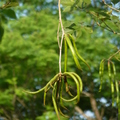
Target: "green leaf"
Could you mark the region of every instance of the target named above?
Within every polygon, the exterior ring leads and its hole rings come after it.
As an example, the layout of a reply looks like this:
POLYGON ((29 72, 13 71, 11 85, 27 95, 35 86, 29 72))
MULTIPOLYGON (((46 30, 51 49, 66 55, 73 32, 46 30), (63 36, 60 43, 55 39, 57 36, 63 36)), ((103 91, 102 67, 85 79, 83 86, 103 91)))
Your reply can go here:
POLYGON ((69 12, 71 10, 71 6, 69 6, 65 7, 66 8, 62 11, 65 12, 69 12))
POLYGON ((64 6, 72 6, 74 4, 74 0, 61 0, 61 4, 64 6))
POLYGON ((4 9, 6 10, 2 10, 2 14, 7 17, 14 19, 16 19, 17 18, 15 12, 13 10, 9 9, 4 9))
POLYGON ((4 30, 2 26, 0 26, 0 43, 2 39, 2 38, 4 34, 4 30))

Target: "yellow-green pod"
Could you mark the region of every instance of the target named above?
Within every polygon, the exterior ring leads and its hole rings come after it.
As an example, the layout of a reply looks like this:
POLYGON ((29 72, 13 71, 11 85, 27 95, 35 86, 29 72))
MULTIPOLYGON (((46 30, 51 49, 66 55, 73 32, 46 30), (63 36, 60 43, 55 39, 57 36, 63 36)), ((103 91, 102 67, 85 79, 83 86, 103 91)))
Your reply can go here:
POLYGON ((66 99, 62 97, 60 98, 64 101, 67 102, 71 102, 79 98, 78 97, 76 94, 76 96, 70 99, 66 99))
POLYGON ((65 40, 66 40, 69 47, 73 56, 73 58, 78 69, 82 70, 76 55, 75 51, 69 38, 65 33, 65 40))
POLYGON ((52 93, 52 99, 55 111, 57 115, 58 119, 59 120, 60 120, 60 118, 57 105, 55 100, 56 92, 56 84, 55 82, 54 87, 52 93))
POLYGON ((64 76, 64 80, 66 92, 71 96, 73 97, 73 96, 69 89, 67 81, 67 76, 64 76))
POLYGON ((104 67, 104 59, 103 59, 100 64, 99 71, 100 81, 101 83, 100 82, 99 92, 101 92, 103 80, 104 67))
POLYGON ((67 70, 67 43, 65 38, 64 41, 64 49, 65 53, 64 64, 64 72, 68 71, 67 70))
POLYGON ((90 70, 90 66, 88 64, 78 52, 75 42, 75 41, 72 35, 70 33, 69 35, 71 39, 76 53, 80 60, 85 63, 88 67, 90 70))
POLYGON ((112 79, 111 66, 111 61, 108 61, 108 73, 111 86, 112 99, 112 107, 114 104, 114 85, 112 79))
POLYGON ((58 109, 60 114, 64 117, 69 118, 69 116, 68 116, 63 113, 62 112, 60 108, 58 109))
POLYGON ((119 87, 118 82, 115 77, 116 75, 116 69, 114 63, 112 62, 113 73, 114 77, 113 77, 115 82, 115 86, 117 95, 116 101, 118 106, 119 102, 119 87))
POLYGON ((77 79, 80 85, 80 92, 84 91, 83 90, 83 84, 81 79, 80 76, 73 72, 71 72, 77 79))
POLYGON ((68 72, 64 72, 63 75, 65 75, 69 76, 73 79, 76 84, 77 90, 77 95, 78 99, 77 102, 79 102, 80 96, 80 86, 78 81, 74 75, 72 73, 68 72))
POLYGON ((25 92, 29 94, 36 94, 42 91, 47 87, 45 85, 44 87, 38 90, 33 92, 24 90, 22 91, 25 92))
POLYGON ((62 107, 67 110, 68 109, 64 106, 63 101, 61 98, 62 98, 63 86, 63 80, 61 81, 60 92, 60 103, 61 107, 62 107))
POLYGON ((46 90, 44 90, 44 105, 45 107, 46 95, 46 90))

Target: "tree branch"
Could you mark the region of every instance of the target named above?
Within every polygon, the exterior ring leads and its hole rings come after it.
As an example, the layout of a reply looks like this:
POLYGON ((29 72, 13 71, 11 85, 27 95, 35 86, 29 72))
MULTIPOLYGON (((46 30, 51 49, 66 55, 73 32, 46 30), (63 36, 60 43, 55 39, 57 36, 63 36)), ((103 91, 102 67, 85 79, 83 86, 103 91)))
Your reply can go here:
POLYGON ((61 61, 62 51, 62 47, 64 35, 64 30, 62 22, 61 14, 61 10, 60 5, 61 0, 58 0, 58 4, 59 14, 59 21, 57 35, 58 42, 59 50, 59 72, 61 76, 61 61), (62 31, 61 42, 59 39, 60 26, 62 30, 62 31))
POLYGON ((92 106, 93 112, 94 112, 97 119, 98 120, 102 120, 100 114, 98 110, 96 101, 94 97, 93 96, 92 94, 90 97, 91 108, 92 106))
POLYGON ((93 95, 89 93, 83 91, 82 94, 86 96, 86 97, 90 97, 90 101, 92 109, 95 114, 97 120, 102 120, 100 114, 100 112, 98 110, 96 101, 93 95))
POLYGON ((89 117, 84 113, 80 107, 76 106, 75 109, 75 110, 85 118, 88 120, 94 120, 94 118, 89 117))

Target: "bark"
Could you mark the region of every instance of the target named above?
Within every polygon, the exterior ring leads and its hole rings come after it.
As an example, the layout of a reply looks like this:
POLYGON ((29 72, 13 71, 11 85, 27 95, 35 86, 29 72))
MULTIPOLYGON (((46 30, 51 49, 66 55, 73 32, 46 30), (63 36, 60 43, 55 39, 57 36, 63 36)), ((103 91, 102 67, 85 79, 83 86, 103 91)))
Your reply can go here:
POLYGON ((77 106, 76 105, 75 110, 85 118, 88 120, 95 120, 93 118, 89 117, 85 114, 84 113, 81 108, 80 108, 77 106))
POLYGON ((90 101, 92 109, 95 114, 97 120, 102 120, 100 113, 98 110, 97 105, 97 103, 93 95, 89 93, 85 92, 81 92, 84 94, 82 95, 86 95, 85 96, 90 98, 90 101))

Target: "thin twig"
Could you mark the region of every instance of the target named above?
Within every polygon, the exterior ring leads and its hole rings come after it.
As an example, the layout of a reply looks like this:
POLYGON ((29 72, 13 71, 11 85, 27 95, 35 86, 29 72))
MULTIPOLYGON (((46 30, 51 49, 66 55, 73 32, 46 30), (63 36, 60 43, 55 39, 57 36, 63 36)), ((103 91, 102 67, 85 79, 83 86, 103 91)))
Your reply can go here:
POLYGON ((85 118, 88 120, 95 120, 95 119, 88 116, 84 113, 80 107, 76 106, 75 109, 75 110, 85 118))
MULTIPOLYGON (((102 26, 101 24, 96 21, 96 24, 102 28, 111 32, 115 34, 120 34, 119 32, 113 31, 107 24, 107 27, 102 26)), ((106 25, 105 22, 104 24, 106 25)))
POLYGON ((108 28, 111 32, 115 33, 113 29, 112 31, 112 28, 108 26, 106 22, 104 20, 103 22, 108 28))
POLYGON ((114 57, 114 56, 120 52, 120 50, 118 50, 118 51, 108 58, 108 60, 109 60, 114 57))
POLYGON ((11 118, 7 112, 3 107, 2 109, 6 117, 10 120, 11 120, 11 118))
POLYGON ((61 0, 58 0, 58 4, 59 14, 59 18, 58 31, 57 36, 59 49, 59 72, 61 76, 61 63, 62 51, 62 47, 64 36, 64 30, 62 22, 61 14, 61 10, 60 5, 61 0), (62 30, 61 42, 60 40, 59 42, 59 36, 60 26, 62 30))
POLYGON ((58 46, 60 46, 59 35, 60 26, 60 22, 59 21, 58 26, 57 37, 58 42, 58 46))
POLYGON ((107 4, 106 4, 105 0, 102 0, 103 3, 108 7, 117 12, 120 12, 119 10, 107 4))

